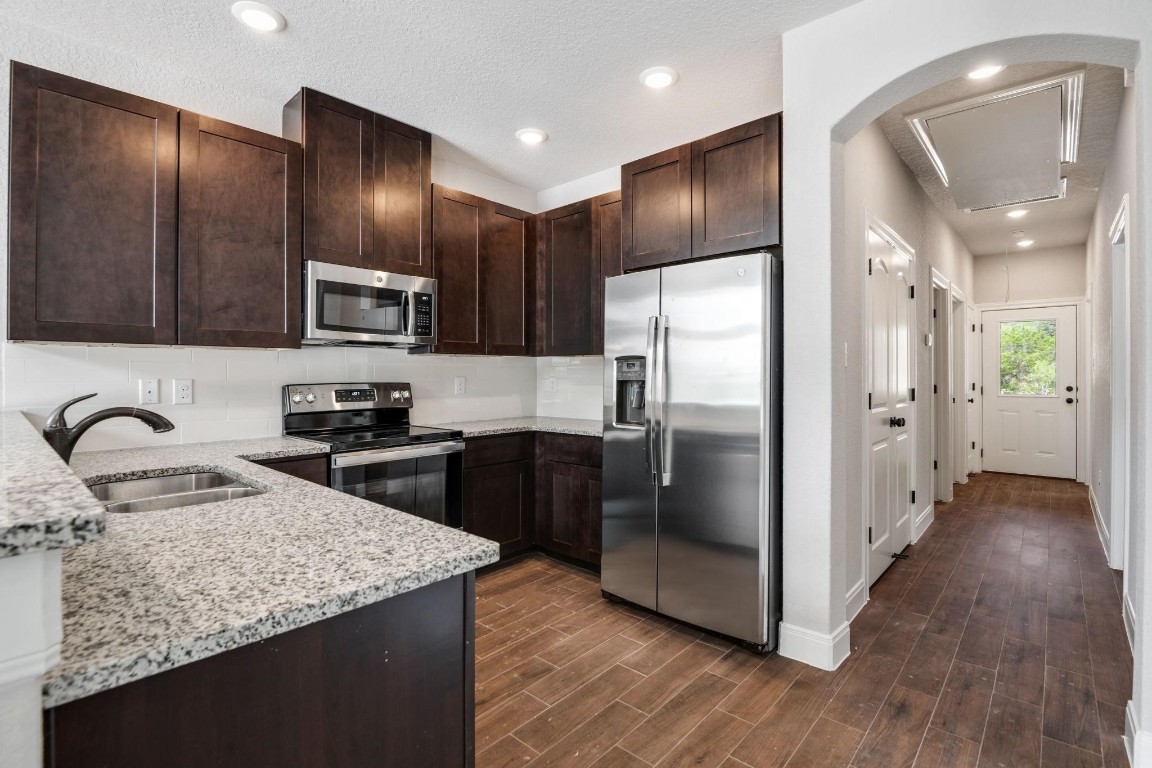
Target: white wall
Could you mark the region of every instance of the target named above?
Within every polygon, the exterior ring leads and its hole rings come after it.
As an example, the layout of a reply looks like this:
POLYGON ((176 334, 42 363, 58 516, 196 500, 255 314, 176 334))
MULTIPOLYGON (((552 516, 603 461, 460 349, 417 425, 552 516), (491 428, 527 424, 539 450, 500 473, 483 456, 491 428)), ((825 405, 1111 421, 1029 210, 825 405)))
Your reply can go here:
POLYGON ((983 255, 975 258, 974 303, 995 303, 1084 297, 1086 288, 1086 246, 1069 246, 1048 249, 1029 250, 1013 249, 1007 254, 1007 272, 1004 255, 983 255))
MULTIPOLYGON (((1136 205, 1136 101, 1134 89, 1128 87, 1123 94, 1113 152, 1101 186, 1086 249, 1086 275, 1090 299, 1088 307, 1091 337, 1089 347, 1088 373, 1091 383, 1091 402, 1089 420, 1089 481, 1101 515, 1097 519, 1104 529, 1104 538, 1111 539, 1113 525, 1111 519, 1112 431, 1111 416, 1112 396, 1112 246, 1110 240, 1110 229, 1125 195, 1129 196, 1130 216, 1136 205)), ((1126 574, 1126 581, 1135 603, 1145 589, 1144 574, 1147 567, 1142 556, 1134 558, 1132 572, 1126 574)), ((1145 526, 1143 507, 1133 507, 1134 525, 1145 526)), ((1142 383, 1131 390, 1137 398, 1144 390, 1142 383)), ((1130 240, 1137 233, 1131 226, 1127 234, 1130 240)), ((1130 536, 1129 546, 1136 540, 1130 536)))
MULTIPOLYGON (((844 268, 842 222, 844 143, 879 115, 911 96, 957 76, 990 59, 1006 65, 1034 61, 1085 61, 1136 69, 1136 195, 1141 197, 1152 174, 1152 124, 1146 115, 1152 96, 1152 69, 1139 58, 1152 44, 1152 5, 1142 0, 1018 0, 1012 3, 978 0, 924 3, 919 0, 863 0, 851 7, 784 34, 784 231, 803 235, 788 238, 789 292, 785 306, 785 398, 788 413, 804 416, 785 421, 784 553, 784 655, 834 667, 848 650, 843 592, 834 580, 846 550, 844 511, 832 496, 833 480, 848 469, 833 449, 840 439, 833 371, 844 339, 833 333, 848 298, 834 289, 834 275, 844 268)), ((1146 382, 1152 357, 1152 318, 1149 306, 1152 272, 1142 255, 1152 252, 1143 204, 1133 207, 1133 381, 1146 382)), ((1145 609, 1152 596, 1146 589, 1140 597, 1135 663, 1134 705, 1130 710, 1135 765, 1152 764, 1152 714, 1152 613, 1145 609)), ((1152 482, 1152 452, 1148 452, 1152 400, 1136 397, 1131 422, 1136 439, 1132 463, 1132 504, 1139 509, 1147 504, 1152 482)), ((1150 549, 1152 533, 1142 524, 1134 530, 1137 561, 1150 549)))
MULTIPOLYGON (((864 409, 864 340, 862 323, 866 274, 865 237, 865 212, 885 223, 915 250, 915 268, 917 340, 930 329, 930 267, 935 267, 968 294, 972 278, 972 257, 953 230, 949 227, 877 125, 873 122, 844 145, 843 236, 843 261, 833 276, 833 289, 844 303, 834 322, 833 336, 848 343, 848 365, 834 365, 833 423, 838 425, 839 438, 834 448, 834 459, 845 471, 832 479, 832 503, 845 511, 844 532, 847 544, 843 561, 843 593, 855 596, 857 606, 867 588, 866 562, 863 556, 866 523, 862 495, 862 459, 867 450, 867 438, 863 430, 864 409)), ((919 397, 916 419, 917 461, 914 485, 920 500, 916 513, 932 504, 931 397, 919 397)), ((930 390, 932 365, 930 351, 917 343, 917 385, 921 394, 930 390)))
POLYGON ((609 192, 621 189, 621 167, 617 166, 539 192, 537 196, 537 212, 543 212, 609 192))
POLYGON ((603 416, 603 356, 584 356, 563 358, 541 358, 537 359, 536 398, 536 416, 593 419, 600 420, 603 416))

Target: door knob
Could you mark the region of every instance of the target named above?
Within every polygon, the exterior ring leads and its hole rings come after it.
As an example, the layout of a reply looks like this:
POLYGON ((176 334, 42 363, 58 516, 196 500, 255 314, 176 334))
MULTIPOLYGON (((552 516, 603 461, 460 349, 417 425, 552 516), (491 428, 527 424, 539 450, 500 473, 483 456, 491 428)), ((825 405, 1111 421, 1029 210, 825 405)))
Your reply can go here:
POLYGON ((1066 386, 1066 390, 1067 392, 1071 392, 1073 391, 1073 387, 1071 386, 1066 386))
POLYGON ((1066 403, 1071 404, 1074 402, 1073 398, 1069 397, 1070 398, 1066 398, 1066 403))
POLYGON ((974 403, 974 399, 972 398, 968 398, 967 401, 968 403, 972 404, 974 403))
POLYGON ((905 419, 901 417, 890 417, 890 427, 904 427, 906 423, 905 419))

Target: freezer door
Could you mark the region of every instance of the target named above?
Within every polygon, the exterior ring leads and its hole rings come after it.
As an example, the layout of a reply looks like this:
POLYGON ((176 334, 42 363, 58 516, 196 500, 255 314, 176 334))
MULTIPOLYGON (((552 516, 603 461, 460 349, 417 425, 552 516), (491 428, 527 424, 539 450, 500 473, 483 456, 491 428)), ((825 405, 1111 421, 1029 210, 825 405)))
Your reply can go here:
POLYGON ((660 309, 660 272, 656 270, 608 278, 605 289, 604 379, 604 434, 602 484, 602 535, 601 586, 605 592, 656 610, 657 554, 657 497, 650 466, 651 387, 645 378, 643 388, 636 383, 650 374, 650 333, 660 309))
POLYGON ((663 348, 656 351, 666 367, 660 421, 659 555, 658 612, 759 645, 768 644, 767 617, 769 521, 764 466, 766 443, 765 380, 766 254, 750 254, 662 269, 663 348))

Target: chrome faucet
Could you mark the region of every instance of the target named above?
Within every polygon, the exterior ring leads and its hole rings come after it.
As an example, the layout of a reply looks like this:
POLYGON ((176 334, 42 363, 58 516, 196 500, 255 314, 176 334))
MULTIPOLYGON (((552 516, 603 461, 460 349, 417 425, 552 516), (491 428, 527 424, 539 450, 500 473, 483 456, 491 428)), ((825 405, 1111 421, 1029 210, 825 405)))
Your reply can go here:
POLYGON ((154 432, 161 433, 173 430, 174 426, 168 419, 156 413, 143 409, 131 407, 113 407, 93 413, 79 421, 75 427, 68 427, 64 415, 67 408, 78 402, 94 397, 97 393, 91 393, 71 400, 57 407, 49 416, 43 428, 42 433, 46 441, 52 446, 65 462, 69 462, 76 444, 82 435, 95 424, 110 418, 121 417, 132 417, 140 420, 152 428, 154 432))

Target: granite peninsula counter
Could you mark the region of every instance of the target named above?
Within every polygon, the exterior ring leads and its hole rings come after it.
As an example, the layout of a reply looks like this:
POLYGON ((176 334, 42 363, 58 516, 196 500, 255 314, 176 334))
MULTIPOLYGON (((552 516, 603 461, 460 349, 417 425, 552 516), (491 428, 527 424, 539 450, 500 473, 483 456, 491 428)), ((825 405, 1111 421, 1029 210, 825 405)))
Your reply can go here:
POLYGON ((108 514, 104 538, 66 552, 63 561, 64 630, 60 664, 45 677, 43 705, 50 708, 253 643, 477 569, 499 559, 495 543, 311 483, 251 462, 326 453, 325 444, 278 437, 74 454, 72 468, 85 484, 198 471, 214 471, 231 475, 264 491, 261 495, 162 511, 108 514))

